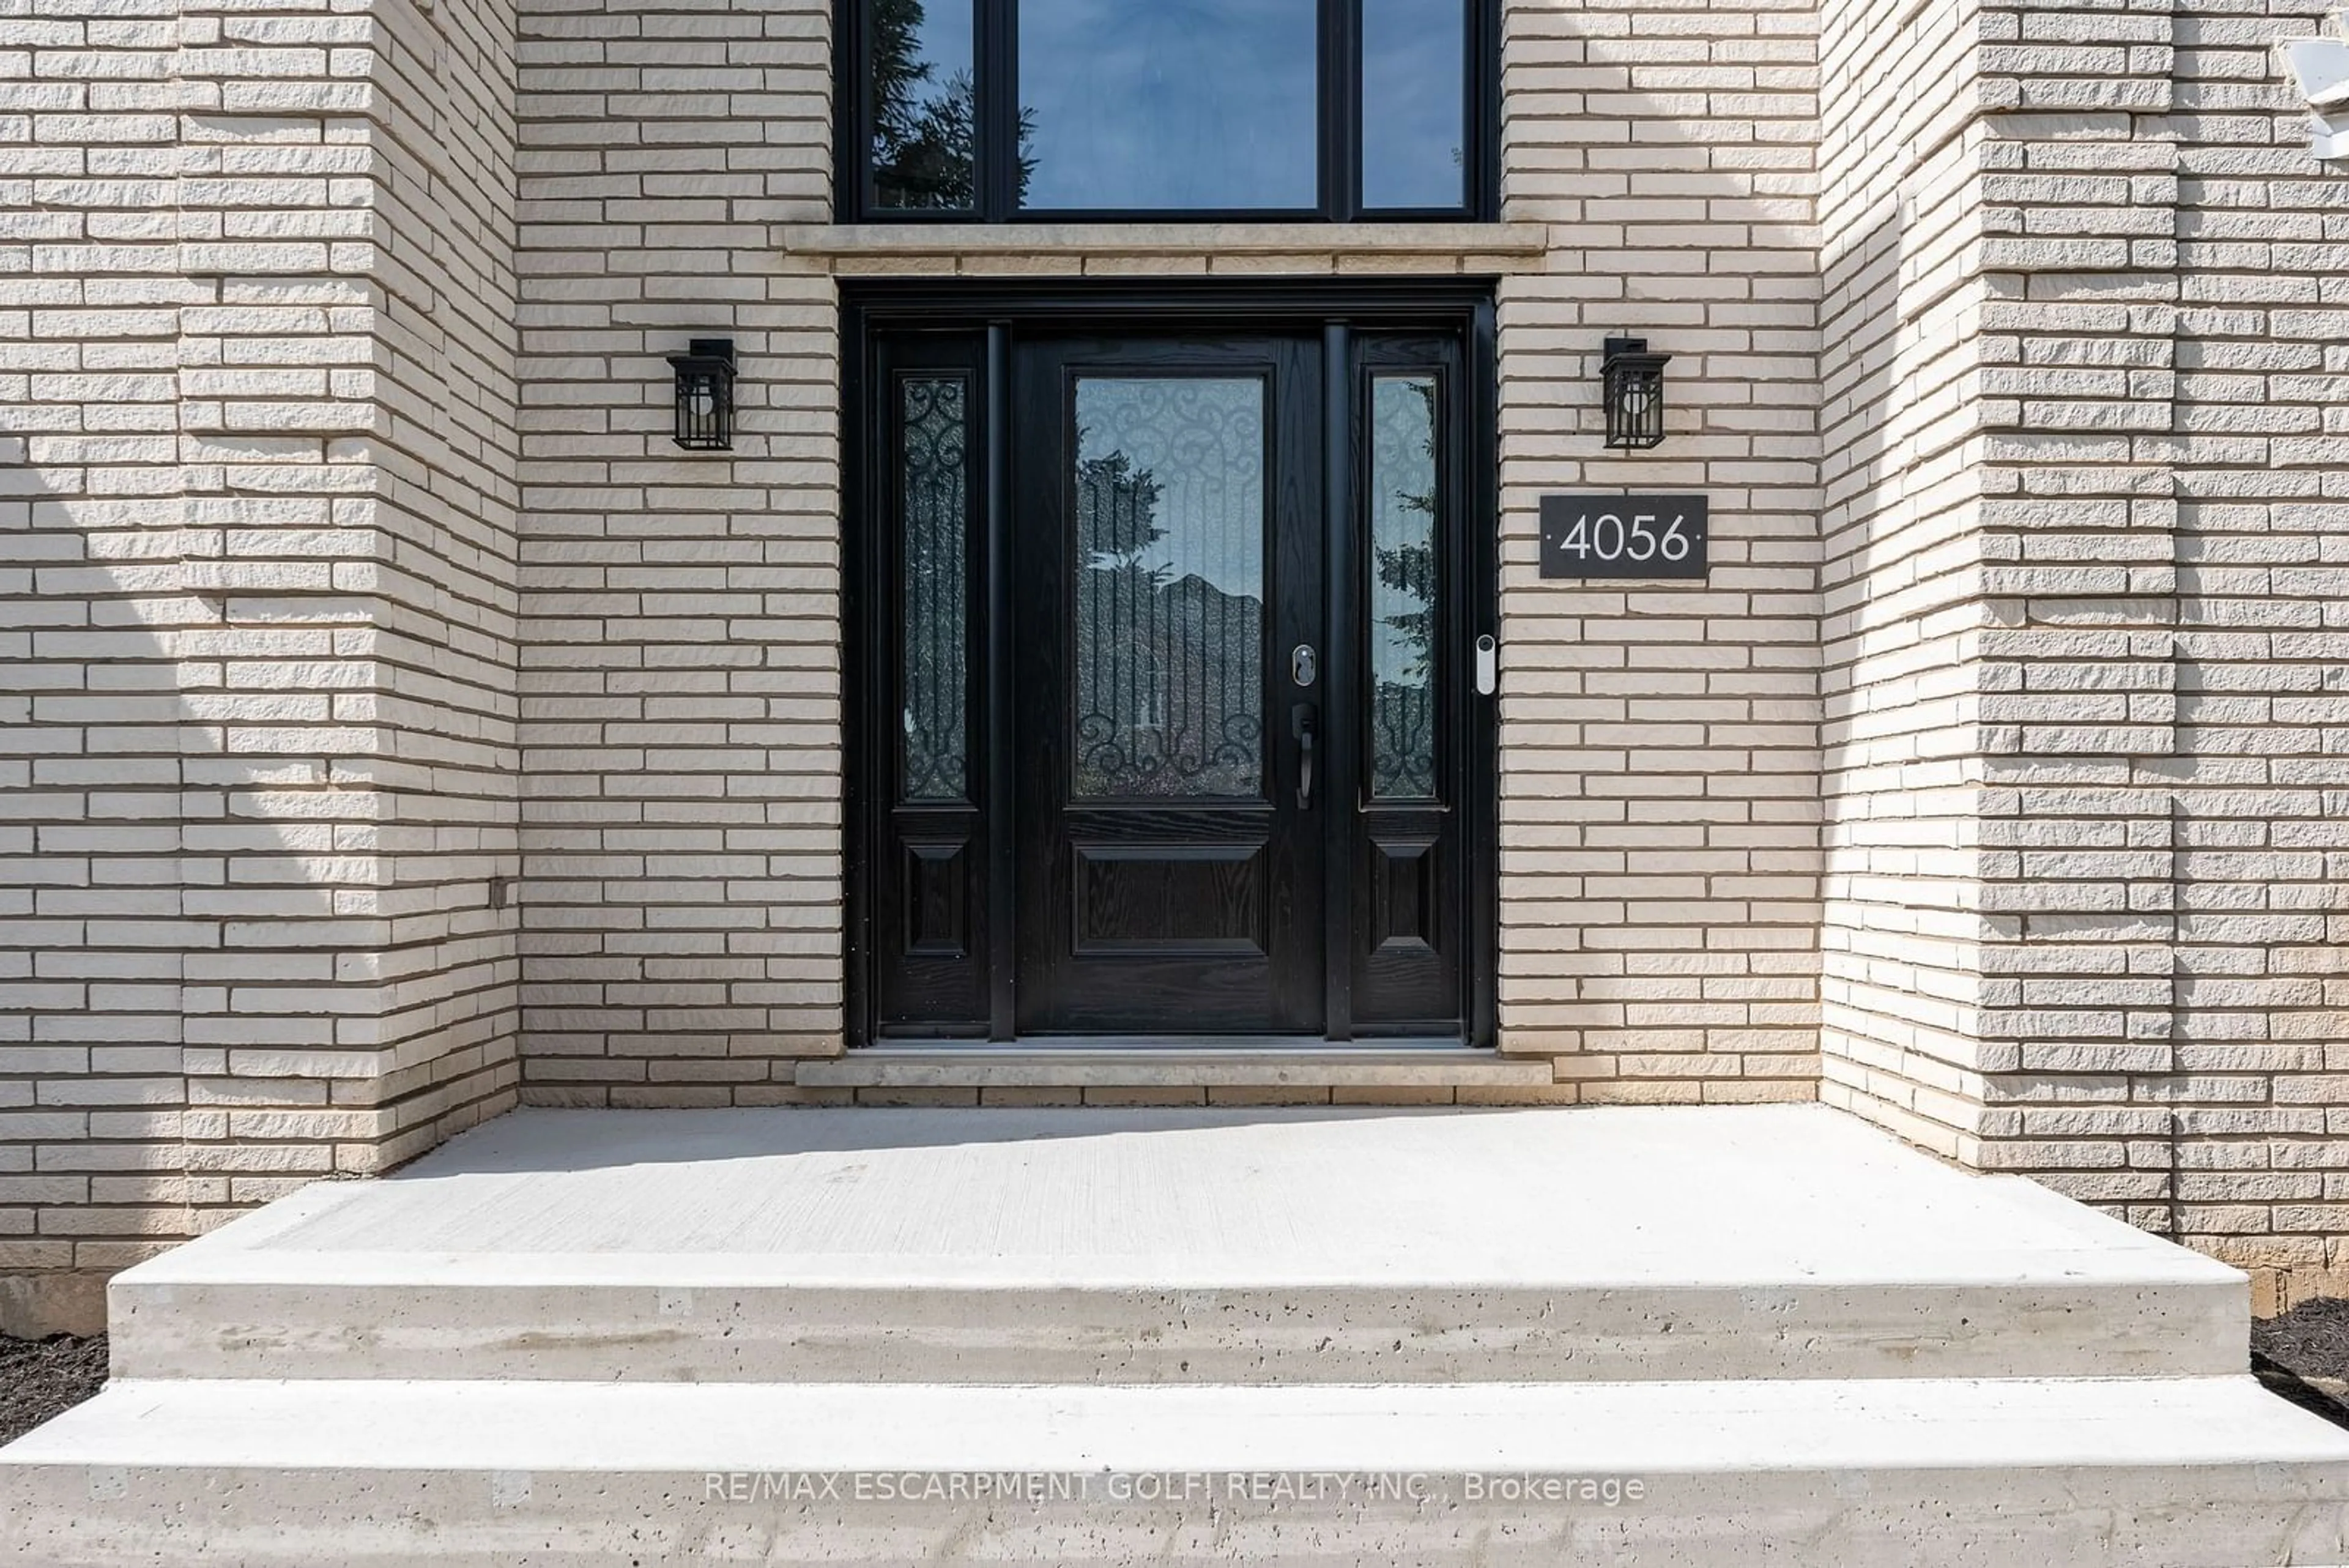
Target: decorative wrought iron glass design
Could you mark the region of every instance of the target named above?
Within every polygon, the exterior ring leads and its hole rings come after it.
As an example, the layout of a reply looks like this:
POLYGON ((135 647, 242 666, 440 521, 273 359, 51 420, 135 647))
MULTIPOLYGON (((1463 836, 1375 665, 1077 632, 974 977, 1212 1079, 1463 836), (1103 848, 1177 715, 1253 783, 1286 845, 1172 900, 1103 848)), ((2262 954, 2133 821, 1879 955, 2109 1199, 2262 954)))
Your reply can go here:
POLYGON ((1609 337, 1603 342, 1602 376, 1606 410, 1606 445, 1613 449, 1646 449, 1659 445, 1664 438, 1664 367, 1672 356, 1648 352, 1646 338, 1609 337))
POLYGON ((697 451, 731 450, 734 406, 735 353, 732 339, 692 339, 686 354, 667 357, 676 376, 676 408, 675 443, 682 449, 697 451))
POLYGON ((1077 448, 1071 482, 1076 528, 1073 646, 1073 794, 1079 797, 1262 796, 1266 502, 1266 396, 1261 379, 1172 377, 1076 379, 1073 392, 1077 448))
POLYGON ((899 524, 903 643, 901 650, 902 798, 908 801, 961 801, 968 795, 968 383, 960 375, 905 376, 899 383, 899 524))
POLYGON ((1439 384, 1433 373, 1373 375, 1371 398, 1370 548, 1371 794, 1373 799, 1424 799, 1435 796, 1435 662, 1437 644, 1438 532, 1442 524, 1437 447, 1439 384))

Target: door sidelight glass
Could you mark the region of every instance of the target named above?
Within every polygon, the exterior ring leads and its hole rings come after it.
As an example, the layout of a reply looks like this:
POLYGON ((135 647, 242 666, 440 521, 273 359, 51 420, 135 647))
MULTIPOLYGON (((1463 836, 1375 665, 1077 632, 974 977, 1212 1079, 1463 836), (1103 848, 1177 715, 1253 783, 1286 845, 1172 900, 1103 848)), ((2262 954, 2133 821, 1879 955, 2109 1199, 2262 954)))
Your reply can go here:
POLYGON ((1436 795, 1439 547, 1442 531, 1443 493, 1438 474, 1439 381, 1433 373, 1381 374, 1371 378, 1369 522, 1371 794, 1375 799, 1423 799, 1436 795))

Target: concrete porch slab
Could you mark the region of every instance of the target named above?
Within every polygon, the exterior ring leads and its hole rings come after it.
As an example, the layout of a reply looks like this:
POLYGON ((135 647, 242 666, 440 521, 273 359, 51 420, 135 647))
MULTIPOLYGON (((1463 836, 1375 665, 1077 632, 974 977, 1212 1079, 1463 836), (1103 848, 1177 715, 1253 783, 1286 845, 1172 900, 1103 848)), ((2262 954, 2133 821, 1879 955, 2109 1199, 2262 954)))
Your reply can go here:
POLYGON ((384 1181, 318 1185, 117 1278, 112 1298, 118 1376, 1039 1383, 1468 1381, 1779 1377, 2195 1376, 2245 1368, 2247 1285, 2240 1274, 2018 1179, 1961 1173, 1823 1106, 1472 1111, 1371 1109, 524 1111, 475 1131, 384 1181))

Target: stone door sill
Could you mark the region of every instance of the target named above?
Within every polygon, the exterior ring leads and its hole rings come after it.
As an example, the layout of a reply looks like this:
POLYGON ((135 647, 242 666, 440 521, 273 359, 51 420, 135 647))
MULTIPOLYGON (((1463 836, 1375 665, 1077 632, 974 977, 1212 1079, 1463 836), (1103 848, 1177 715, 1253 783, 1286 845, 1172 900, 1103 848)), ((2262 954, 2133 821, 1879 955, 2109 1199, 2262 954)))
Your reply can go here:
POLYGON ((988 1088, 1522 1087, 1549 1085, 1554 1079, 1547 1058, 1514 1060, 1454 1044, 1285 1044, 1134 1041, 1128 1043, 885 1044, 798 1065, 795 1081, 802 1087, 988 1088))

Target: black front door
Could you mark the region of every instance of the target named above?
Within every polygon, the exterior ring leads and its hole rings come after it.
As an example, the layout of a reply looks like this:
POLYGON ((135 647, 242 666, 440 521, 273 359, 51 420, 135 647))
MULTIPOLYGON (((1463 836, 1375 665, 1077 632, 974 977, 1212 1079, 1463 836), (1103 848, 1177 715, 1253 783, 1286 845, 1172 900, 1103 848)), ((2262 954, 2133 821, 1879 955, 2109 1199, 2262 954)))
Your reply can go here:
POLYGON ((1224 327, 999 321, 961 328, 929 321, 872 328, 865 345, 859 520, 849 535, 854 577, 852 1012, 857 1038, 1480 1040, 1489 1016, 1490 711, 1476 685, 1475 645, 1491 618, 1491 537, 1472 522, 1473 408, 1464 332, 1291 322, 1224 327))
POLYGON ((1020 1033, 1320 1033, 1323 1025, 1323 844, 1316 813, 1346 794, 1319 746, 1324 603, 1318 339, 1268 337, 1045 338, 1021 344, 1014 362, 1014 654, 1019 703, 1017 1018, 1020 1033))

